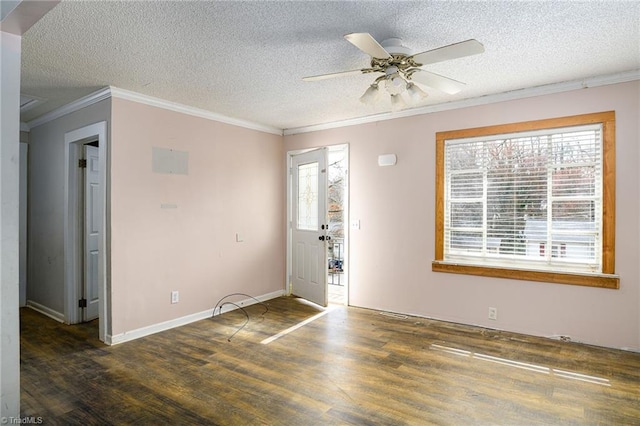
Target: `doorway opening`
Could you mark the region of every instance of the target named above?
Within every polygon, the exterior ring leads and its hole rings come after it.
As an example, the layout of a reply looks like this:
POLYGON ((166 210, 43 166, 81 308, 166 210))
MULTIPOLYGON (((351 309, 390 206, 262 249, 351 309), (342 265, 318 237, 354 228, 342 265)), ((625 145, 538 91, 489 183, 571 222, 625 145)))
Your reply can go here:
POLYGON ((288 210, 287 269, 288 273, 287 292, 323 306, 330 304, 348 304, 348 229, 345 225, 348 221, 348 144, 288 152, 289 177, 288 182, 288 210))
POLYGON ((105 121, 65 133, 67 183, 65 187, 65 300, 65 323, 72 324, 98 319, 99 339, 107 342, 109 326, 106 271, 107 265, 106 212, 107 152, 107 126, 105 121))
POLYGON ((348 145, 329 146, 328 152, 327 175, 328 184, 327 191, 327 211, 329 230, 328 234, 331 238, 327 244, 328 274, 328 300, 330 304, 347 305, 347 293, 348 277, 345 271, 347 266, 346 251, 346 212, 347 208, 348 154, 348 145))

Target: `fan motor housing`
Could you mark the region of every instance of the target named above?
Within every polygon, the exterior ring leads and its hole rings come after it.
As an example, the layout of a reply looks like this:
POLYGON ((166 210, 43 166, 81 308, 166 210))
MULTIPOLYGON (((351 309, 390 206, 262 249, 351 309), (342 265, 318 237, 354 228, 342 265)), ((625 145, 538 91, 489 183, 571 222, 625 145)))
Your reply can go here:
POLYGON ((410 49, 402 45, 402 40, 399 38, 390 38, 383 41, 380 45, 392 56, 387 58, 378 58, 372 57, 371 62, 371 68, 370 72, 385 72, 391 67, 395 67, 401 74, 410 73, 412 68, 419 66, 412 58, 410 49))
POLYGON ((398 56, 408 56, 412 53, 410 49, 402 45, 402 40, 399 38, 390 38, 381 42, 381 46, 389 53, 393 56, 397 55, 398 56))

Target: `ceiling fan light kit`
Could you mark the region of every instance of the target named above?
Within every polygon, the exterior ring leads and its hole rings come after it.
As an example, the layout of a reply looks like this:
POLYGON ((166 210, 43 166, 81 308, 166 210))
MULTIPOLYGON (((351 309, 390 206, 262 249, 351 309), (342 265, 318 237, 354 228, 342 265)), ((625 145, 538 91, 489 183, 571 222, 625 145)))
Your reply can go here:
POLYGON ((360 101, 365 104, 370 105, 374 104, 378 99, 380 94, 379 88, 377 83, 373 83, 375 84, 370 85, 364 93, 360 98, 360 101))
POLYGON ((407 105, 404 99, 401 95, 402 94, 393 94, 390 96, 391 102, 391 110, 395 112, 404 109, 407 105))
POLYGON ((382 73, 366 90, 360 98, 361 102, 370 105, 375 103, 380 97, 379 83, 383 83, 390 97, 392 111, 396 111, 406 107, 405 92, 409 101, 413 104, 421 103, 428 95, 416 83, 422 84, 449 94, 456 94, 466 85, 462 82, 427 71, 421 68, 426 65, 478 54, 484 52, 484 46, 476 40, 472 39, 412 55, 410 49, 402 45, 401 38, 391 38, 379 43, 368 33, 352 33, 344 36, 344 38, 365 53, 371 56, 370 68, 319 75, 303 78, 304 81, 316 81, 336 77, 355 74, 382 73))
POLYGON ((416 102, 416 103, 421 101, 429 95, 414 83, 409 83, 407 86, 407 92, 412 101, 416 102))

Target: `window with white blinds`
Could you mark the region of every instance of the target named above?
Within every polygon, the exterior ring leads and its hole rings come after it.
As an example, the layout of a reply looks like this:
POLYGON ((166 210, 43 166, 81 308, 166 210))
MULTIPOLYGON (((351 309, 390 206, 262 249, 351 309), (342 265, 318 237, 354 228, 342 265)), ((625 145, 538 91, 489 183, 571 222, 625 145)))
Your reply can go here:
MULTIPOLYGON (((461 273, 436 264, 476 266, 474 274, 493 275, 476 267, 503 268, 518 271, 529 270, 555 273, 596 275, 613 274, 613 235, 615 175, 608 170, 613 164, 613 141, 604 138, 613 138, 613 112, 564 118, 568 125, 559 126, 556 120, 550 128, 543 127, 551 120, 524 123, 522 131, 517 124, 496 126, 497 132, 491 128, 481 128, 476 136, 474 129, 437 134, 438 182, 436 253, 435 270, 461 273), (595 120, 601 116, 610 120, 595 120)), ((558 281, 549 274, 527 279, 558 281)), ((618 286, 616 277, 615 283, 595 284, 604 287, 618 286)), ((574 276, 569 283, 581 284, 574 276)))
POLYGON ((507 266, 534 266, 539 269, 600 272, 602 173, 602 125, 598 124, 584 126, 445 141, 445 260, 479 260, 507 266))

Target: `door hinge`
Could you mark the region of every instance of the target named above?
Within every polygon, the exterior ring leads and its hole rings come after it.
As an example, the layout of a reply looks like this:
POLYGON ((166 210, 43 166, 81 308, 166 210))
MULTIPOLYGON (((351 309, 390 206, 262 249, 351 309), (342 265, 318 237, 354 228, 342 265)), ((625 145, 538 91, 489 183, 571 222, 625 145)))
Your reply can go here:
POLYGON ((85 159, 79 159, 78 162, 78 167, 81 168, 86 168, 87 166, 87 160, 85 159))
POLYGON ((79 308, 86 308, 87 306, 87 299, 83 299, 85 298, 81 299, 80 298, 78 305, 79 308))

